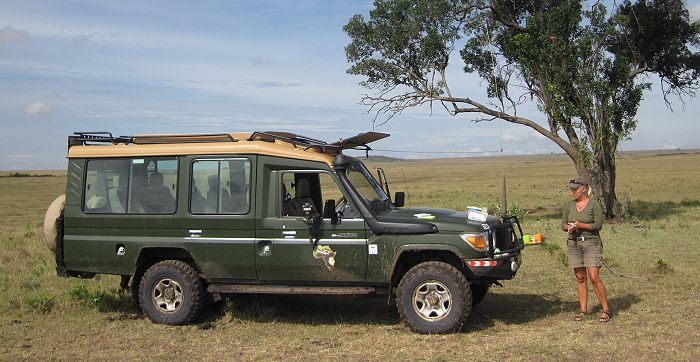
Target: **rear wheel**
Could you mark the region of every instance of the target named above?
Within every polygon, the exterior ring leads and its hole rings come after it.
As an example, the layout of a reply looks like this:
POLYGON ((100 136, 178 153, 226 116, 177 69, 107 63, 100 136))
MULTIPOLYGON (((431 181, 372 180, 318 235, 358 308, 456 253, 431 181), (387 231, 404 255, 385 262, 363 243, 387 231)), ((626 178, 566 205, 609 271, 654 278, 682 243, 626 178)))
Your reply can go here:
POLYGON ((146 271, 141 279, 138 292, 139 296, 139 303, 143 311, 153 322, 174 325, 187 323, 197 318, 204 305, 204 283, 193 266, 178 260, 166 260, 155 264, 146 271))
POLYGON ((415 333, 450 333, 458 331, 469 316, 472 307, 471 292, 468 282, 462 273, 454 267, 446 263, 440 262, 426 262, 417 265, 408 271, 399 284, 397 292, 397 306, 400 316, 415 333))

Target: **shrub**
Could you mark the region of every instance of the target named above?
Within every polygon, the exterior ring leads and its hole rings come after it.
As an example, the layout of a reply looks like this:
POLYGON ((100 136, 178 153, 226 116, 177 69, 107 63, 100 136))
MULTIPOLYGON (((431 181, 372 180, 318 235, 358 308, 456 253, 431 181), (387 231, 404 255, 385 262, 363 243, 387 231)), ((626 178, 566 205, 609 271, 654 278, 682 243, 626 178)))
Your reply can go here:
MULTIPOLYGON (((529 211, 525 209, 516 203, 507 203, 507 214, 511 216, 517 216, 518 220, 523 221, 525 217, 529 214, 529 211)), ((496 202, 489 207, 489 209, 494 211, 494 214, 499 216, 502 215, 502 207, 500 203, 496 202)))
POLYGON ((69 290, 69 294, 74 300, 78 301, 84 305, 92 307, 97 306, 100 302, 105 296, 105 293, 100 291, 91 291, 86 287, 82 284, 77 284, 69 290))
POLYGON ((655 267, 655 271, 658 273, 664 274, 672 272, 672 268, 669 265, 664 259, 660 258, 656 260, 655 267))
POLYGON ((557 251, 561 249, 561 246, 557 245, 559 244, 551 243, 542 243, 541 246, 541 248, 545 250, 551 255, 555 253, 557 251))
POLYGON ((38 293, 27 298, 23 300, 23 307, 27 309, 39 312, 45 314, 51 311, 55 303, 55 297, 52 295, 42 291, 38 293))
POLYGON ((568 259, 568 255, 564 252, 560 251, 559 254, 559 256, 560 260, 565 267, 567 267, 569 266, 568 259))

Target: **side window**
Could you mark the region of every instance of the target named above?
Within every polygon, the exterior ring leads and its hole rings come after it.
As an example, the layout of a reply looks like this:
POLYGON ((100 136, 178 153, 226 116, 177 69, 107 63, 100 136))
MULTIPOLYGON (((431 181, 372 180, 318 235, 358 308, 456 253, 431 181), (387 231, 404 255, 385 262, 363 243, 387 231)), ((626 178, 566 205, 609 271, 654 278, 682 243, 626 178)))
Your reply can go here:
POLYGON ((142 159, 131 159, 131 184, 129 196, 129 213, 162 214, 167 214, 174 213, 176 209, 177 171, 178 164, 177 159, 171 158, 140 158, 142 159))
POLYGON ((340 218, 345 219, 351 219, 355 218, 355 212, 350 203, 346 200, 332 176, 326 173, 320 173, 320 181, 322 192, 322 200, 324 207, 326 201, 330 199, 335 200, 336 208, 336 212, 340 212, 340 218))
POLYGON ((304 215, 303 209, 305 204, 309 204, 315 212, 321 213, 325 204, 325 200, 334 199, 338 205, 342 198, 342 193, 333 179, 328 173, 302 172, 284 172, 282 176, 281 194, 282 216, 298 217, 304 215))
POLYGON ((322 200, 321 208, 327 200, 332 199, 336 201, 336 205, 340 202, 343 197, 341 192, 332 176, 326 173, 319 174, 322 194, 322 200))
POLYGON ((84 195, 84 203, 83 208, 86 213, 129 214, 147 213, 160 214, 174 213, 176 209, 177 169, 178 161, 174 158, 140 158, 138 159, 97 159, 88 161, 84 195))
POLYGON ((126 212, 127 202, 127 196, 130 168, 130 160, 104 160, 98 159, 88 161, 86 179, 84 193, 84 201, 83 210, 87 213, 109 213, 122 214, 126 212))
POLYGON ((251 167, 249 159, 229 159, 225 160, 197 160, 193 162, 192 168, 190 206, 191 213, 196 214, 247 214, 250 209, 250 189, 251 167))

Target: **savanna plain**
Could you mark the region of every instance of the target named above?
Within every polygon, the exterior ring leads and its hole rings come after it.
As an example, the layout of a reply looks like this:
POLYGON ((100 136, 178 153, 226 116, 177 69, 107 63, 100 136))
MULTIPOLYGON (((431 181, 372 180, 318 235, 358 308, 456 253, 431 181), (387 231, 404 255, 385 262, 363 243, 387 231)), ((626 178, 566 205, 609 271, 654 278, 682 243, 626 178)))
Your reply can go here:
POLYGON ((501 193, 501 177, 507 176, 509 207, 522 215, 525 233, 543 232, 546 237, 546 246, 528 246, 524 252, 524 263, 515 278, 491 289, 483 302, 474 309, 462 332, 448 335, 417 335, 400 321, 394 305, 387 305, 387 297, 238 295, 208 306, 196 323, 184 326, 153 325, 133 304, 130 294, 120 290, 118 277, 103 276, 87 280, 56 277, 54 255, 46 248, 41 229, 45 210, 53 199, 66 191, 65 171, 0 172, 0 360, 158 360, 163 359, 202 360, 451 360, 476 359, 503 360, 700 360, 699 286, 700 242, 700 152, 657 153, 651 151, 618 155, 618 196, 622 201, 628 194, 631 201, 625 220, 607 220, 602 231, 606 264, 612 269, 601 270, 612 308, 612 319, 606 324, 597 323, 600 308, 591 290, 589 298, 590 316, 581 323, 572 320, 578 309, 573 272, 567 265, 564 233, 559 230, 561 204, 570 196, 565 184, 576 173, 568 158, 557 155, 448 159, 368 163, 386 169, 393 191, 407 191, 407 205, 462 209, 471 206, 496 206, 501 193))

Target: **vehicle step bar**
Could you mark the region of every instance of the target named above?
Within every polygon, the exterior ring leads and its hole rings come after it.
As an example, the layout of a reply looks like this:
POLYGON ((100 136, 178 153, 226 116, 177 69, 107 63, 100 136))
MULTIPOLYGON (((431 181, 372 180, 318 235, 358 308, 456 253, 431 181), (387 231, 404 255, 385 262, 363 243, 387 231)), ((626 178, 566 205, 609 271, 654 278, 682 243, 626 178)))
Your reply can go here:
POLYGON ((314 286, 284 286, 262 285, 234 284, 210 284, 206 290, 211 293, 228 294, 242 293, 259 294, 312 294, 335 295, 363 295, 374 294, 378 291, 374 288, 368 287, 336 287, 314 286))

